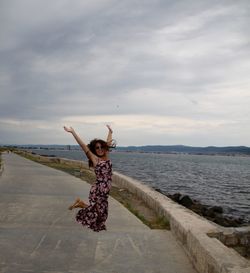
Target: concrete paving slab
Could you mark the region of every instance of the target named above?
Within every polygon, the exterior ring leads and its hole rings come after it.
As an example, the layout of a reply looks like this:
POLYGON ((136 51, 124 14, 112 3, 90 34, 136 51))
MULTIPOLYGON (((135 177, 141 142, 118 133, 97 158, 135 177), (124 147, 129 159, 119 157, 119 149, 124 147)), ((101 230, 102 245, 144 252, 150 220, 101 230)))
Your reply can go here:
POLYGON ((151 273, 196 273, 182 248, 169 231, 151 230, 119 203, 110 197, 109 217, 107 223, 108 230, 96 233, 76 223, 74 217, 74 213, 66 209, 75 197, 80 196, 86 199, 88 195, 89 185, 81 180, 65 173, 33 162, 13 154, 5 154, 3 157, 5 168, 0 180, 0 273, 33 272, 48 272, 97 273, 101 272, 108 273, 138 273, 142 272, 151 273))

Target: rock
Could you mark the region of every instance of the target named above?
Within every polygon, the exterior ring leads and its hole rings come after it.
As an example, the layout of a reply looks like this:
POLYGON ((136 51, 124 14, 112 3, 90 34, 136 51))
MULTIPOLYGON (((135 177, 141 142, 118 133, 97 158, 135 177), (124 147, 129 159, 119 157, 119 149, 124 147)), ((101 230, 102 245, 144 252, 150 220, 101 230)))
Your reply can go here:
POLYGON ((216 213, 222 214, 223 212, 223 208, 220 206, 214 206, 210 208, 216 213))
POLYGON ((164 194, 164 192, 162 190, 158 188, 154 188, 154 190, 162 194, 164 194))
POLYGON ((245 222, 239 219, 241 218, 236 218, 224 216, 222 215, 216 214, 213 220, 212 218, 211 220, 220 225, 226 227, 238 227, 243 225, 244 223, 245 222))
POLYGON ((186 195, 182 196, 179 200, 179 203, 184 206, 188 208, 192 206, 194 204, 192 200, 188 195, 186 195))
POLYGON ((216 217, 217 214, 222 214, 223 210, 222 207, 216 206, 212 206, 214 207, 211 207, 207 210, 206 215, 210 217, 216 217))
POLYGON ((208 213, 207 212, 208 209, 206 205, 202 205, 202 204, 196 201, 190 208, 190 209, 200 215, 204 216, 208 213))
POLYGON ((174 194, 173 194, 171 199, 178 203, 180 202, 181 194, 180 193, 176 193, 174 194))
POLYGON ((202 207, 201 210, 203 216, 207 216, 207 212, 209 208, 209 206, 203 205, 200 206, 202 207))
POLYGON ((233 219, 228 219, 230 218, 224 217, 216 216, 214 220, 214 222, 225 227, 234 227, 238 226, 234 221, 233 219))
POLYGON ((213 218, 216 216, 216 212, 214 211, 213 207, 210 207, 206 212, 206 216, 213 218))
POLYGON ((220 206, 210 206, 202 204, 200 202, 193 199, 193 200, 187 195, 182 195, 181 193, 169 194, 164 193, 159 189, 154 189, 164 194, 171 199, 176 202, 182 205, 200 215, 222 226, 227 227, 236 227, 243 226, 248 224, 249 226, 250 222, 245 221, 245 219, 241 217, 231 217, 224 215, 223 214, 223 208, 220 206))

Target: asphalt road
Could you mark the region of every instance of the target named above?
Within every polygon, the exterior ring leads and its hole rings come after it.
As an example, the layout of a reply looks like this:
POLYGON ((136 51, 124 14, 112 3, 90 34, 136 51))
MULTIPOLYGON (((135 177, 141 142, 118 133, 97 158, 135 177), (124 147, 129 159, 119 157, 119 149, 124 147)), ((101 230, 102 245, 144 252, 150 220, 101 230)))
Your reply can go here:
POLYGON ((151 230, 113 198, 109 197, 109 217, 107 223, 108 230, 96 233, 76 223, 74 217, 75 213, 67 209, 77 196, 87 200, 90 185, 81 180, 63 172, 53 169, 31 161, 14 154, 3 154, 4 170, 0 178, 0 273, 21 273, 26 272, 67 273, 196 273, 182 248, 169 231, 151 230))

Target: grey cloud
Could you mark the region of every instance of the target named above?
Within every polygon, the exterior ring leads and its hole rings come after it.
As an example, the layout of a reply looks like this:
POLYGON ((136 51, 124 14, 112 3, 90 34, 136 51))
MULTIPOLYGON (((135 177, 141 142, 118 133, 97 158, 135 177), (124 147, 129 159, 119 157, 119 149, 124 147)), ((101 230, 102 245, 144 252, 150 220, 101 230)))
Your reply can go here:
POLYGON ((0 38, 3 43, 0 47, 0 92, 1 96, 0 107, 1 118, 48 120, 55 120, 69 115, 143 114, 147 113, 163 115, 195 114, 192 108, 187 108, 182 112, 175 97, 177 93, 189 104, 198 108, 203 94, 207 95, 223 83, 232 83, 246 81, 246 71, 248 66, 250 53, 249 44, 249 1, 177 1, 159 1, 136 2, 131 1, 74 1, 38 2, 38 9, 29 1, 24 1, 21 8, 17 1, 2 1, 1 4, 5 13, 0 22, 0 38), (162 102, 154 101, 154 107, 149 107, 151 101, 140 104, 139 98, 131 99, 132 94, 141 94, 142 90, 157 90, 162 96, 162 102), (166 107, 164 102, 172 99, 173 104, 166 107), (29 11, 25 9, 25 3, 31 7, 29 11))

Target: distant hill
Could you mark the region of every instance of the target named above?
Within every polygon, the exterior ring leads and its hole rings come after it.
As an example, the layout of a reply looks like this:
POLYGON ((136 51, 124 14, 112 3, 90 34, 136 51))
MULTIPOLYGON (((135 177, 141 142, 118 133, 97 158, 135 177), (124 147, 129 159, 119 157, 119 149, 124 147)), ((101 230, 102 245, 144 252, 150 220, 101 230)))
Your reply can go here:
MULTIPOLYGON (((215 154, 228 155, 246 155, 250 156, 250 147, 242 146, 236 146, 218 147, 214 146, 202 147, 196 147, 180 145, 147 145, 145 146, 129 146, 125 147, 117 146, 115 150, 117 151, 130 152, 158 153, 173 153, 198 154, 217 155, 215 154)), ((77 145, 10 145, 15 148, 34 149, 60 150, 77 150, 82 149, 77 145)))
POLYGON ((205 147, 195 147, 180 145, 172 145, 168 146, 162 145, 149 145, 145 146, 135 146, 121 147, 117 147, 117 151, 135 152, 139 152, 170 153, 177 153, 198 154, 208 154, 210 155, 215 154, 234 155, 238 154, 239 155, 250 155, 250 148, 245 146, 239 146, 217 147, 213 146, 205 147))

